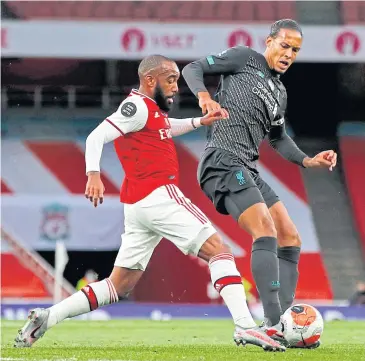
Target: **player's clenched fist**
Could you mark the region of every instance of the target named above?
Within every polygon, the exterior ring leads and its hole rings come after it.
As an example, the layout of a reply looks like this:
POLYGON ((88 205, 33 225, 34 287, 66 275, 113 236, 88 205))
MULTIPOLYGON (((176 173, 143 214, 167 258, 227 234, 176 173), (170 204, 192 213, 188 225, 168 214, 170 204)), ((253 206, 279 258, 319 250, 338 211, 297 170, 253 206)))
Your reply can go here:
POLYGON ((317 154, 315 157, 311 158, 305 158, 303 162, 304 166, 307 167, 317 167, 328 168, 331 172, 336 165, 337 163, 337 153, 332 150, 327 150, 317 154))
POLYGON ((88 172, 88 179, 85 192, 85 197, 87 198, 93 203, 94 207, 97 207, 98 203, 102 204, 103 202, 103 196, 105 189, 100 177, 100 172, 88 172))

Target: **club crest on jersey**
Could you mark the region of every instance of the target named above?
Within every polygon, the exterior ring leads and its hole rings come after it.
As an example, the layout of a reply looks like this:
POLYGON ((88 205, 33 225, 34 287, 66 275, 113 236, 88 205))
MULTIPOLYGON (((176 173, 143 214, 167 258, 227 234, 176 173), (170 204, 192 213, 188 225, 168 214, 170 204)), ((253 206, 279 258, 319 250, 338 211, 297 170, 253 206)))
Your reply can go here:
POLYGON ((156 110, 154 118, 155 117, 156 118, 160 117, 159 111, 158 113, 156 110))
POLYGON ((243 186, 242 185, 246 184, 246 180, 245 178, 242 170, 241 170, 237 172, 236 173, 236 178, 239 184, 239 185, 243 186))

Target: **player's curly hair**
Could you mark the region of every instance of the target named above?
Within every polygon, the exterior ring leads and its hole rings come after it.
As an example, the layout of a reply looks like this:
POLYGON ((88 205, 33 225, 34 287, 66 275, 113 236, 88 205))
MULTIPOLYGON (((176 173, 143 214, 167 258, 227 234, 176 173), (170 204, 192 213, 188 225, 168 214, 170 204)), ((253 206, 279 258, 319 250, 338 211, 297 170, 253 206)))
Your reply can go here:
POLYGON ((144 58, 140 63, 138 69, 138 73, 140 77, 145 75, 151 71, 161 66, 163 62, 167 61, 171 62, 175 62, 173 60, 169 58, 162 55, 154 54, 156 55, 150 55, 144 58))
POLYGON ((304 35, 300 26, 295 20, 289 19, 281 19, 272 24, 270 30, 269 36, 273 38, 277 37, 281 29, 288 29, 295 30, 299 32, 302 37, 304 35))

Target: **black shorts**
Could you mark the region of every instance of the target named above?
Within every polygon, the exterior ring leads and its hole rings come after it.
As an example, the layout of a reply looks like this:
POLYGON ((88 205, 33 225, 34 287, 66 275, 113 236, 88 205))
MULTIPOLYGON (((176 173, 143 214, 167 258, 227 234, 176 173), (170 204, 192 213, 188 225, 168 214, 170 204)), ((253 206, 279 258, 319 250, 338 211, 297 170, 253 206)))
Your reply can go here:
POLYGON ((199 163, 198 170, 198 181, 201 188, 215 206, 218 212, 222 214, 230 214, 237 220, 242 213, 251 206, 257 203, 266 203, 268 208, 280 200, 268 184, 262 179, 257 171, 247 169, 242 161, 235 155, 227 151, 216 148, 208 148, 203 155, 199 163))

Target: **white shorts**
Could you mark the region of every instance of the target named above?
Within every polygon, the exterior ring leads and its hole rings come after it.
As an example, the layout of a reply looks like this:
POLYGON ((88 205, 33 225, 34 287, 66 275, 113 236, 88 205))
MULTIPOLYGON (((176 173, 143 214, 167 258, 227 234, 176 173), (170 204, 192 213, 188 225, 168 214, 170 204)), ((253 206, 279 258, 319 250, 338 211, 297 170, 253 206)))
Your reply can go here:
POLYGON ((179 188, 173 185, 167 185, 158 188, 146 197, 135 204, 124 204, 125 222, 125 232, 122 236, 122 243, 115 262, 115 266, 123 267, 133 269, 145 270, 155 248, 164 237, 177 246, 184 254, 190 254, 197 255, 201 247, 206 240, 217 232, 208 219, 199 208, 192 204, 190 200, 183 195, 179 188))

